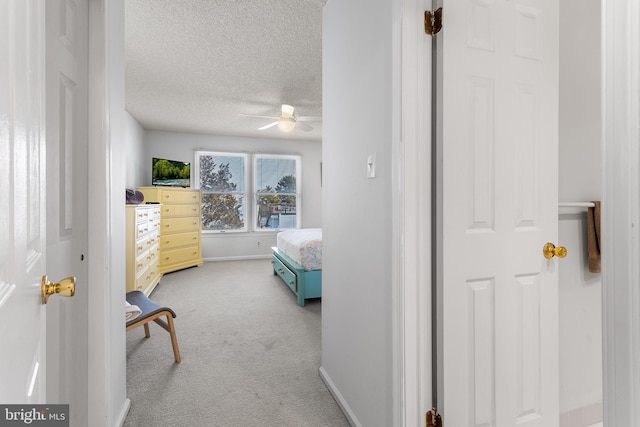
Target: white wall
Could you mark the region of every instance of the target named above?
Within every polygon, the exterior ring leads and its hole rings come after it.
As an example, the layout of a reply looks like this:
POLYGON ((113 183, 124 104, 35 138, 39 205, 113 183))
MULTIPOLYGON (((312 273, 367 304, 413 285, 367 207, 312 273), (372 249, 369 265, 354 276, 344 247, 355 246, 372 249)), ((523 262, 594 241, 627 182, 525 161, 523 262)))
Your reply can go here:
MULTIPOLYGON (((601 58, 600 37, 600 0, 562 0, 560 4, 561 21, 560 66, 560 108, 559 201, 583 201, 600 200, 602 195, 601 134, 600 62, 601 58)), ((559 243, 567 247, 570 255, 559 263, 560 331, 560 412, 564 413, 602 402, 601 278, 599 274, 589 273, 587 266, 586 209, 561 209, 559 217, 559 243)))
POLYGON ((392 182, 391 159, 394 136, 392 132, 393 102, 392 67, 396 58, 393 50, 394 0, 329 0, 324 9, 323 32, 323 264, 322 343, 322 375, 354 425, 387 427, 393 425, 392 364, 392 273, 391 269, 392 207, 392 182), (367 179, 367 156, 376 154, 376 179, 367 179))
POLYGON ((145 159, 146 161, 144 140, 145 136, 145 129, 127 112, 125 112, 124 135, 124 146, 126 162, 125 181, 127 188, 136 188, 145 185, 146 179, 145 159))
MULTIPOLYGON (((145 131, 145 155, 142 160, 143 176, 143 185, 151 185, 152 157, 161 157, 176 160, 194 162, 194 151, 199 150, 234 151, 274 154, 296 154, 302 156, 302 228, 318 228, 322 226, 322 202, 320 172, 320 164, 322 160, 322 143, 311 141, 300 141, 238 137, 157 131, 145 131)), ((276 244, 275 232, 219 233, 204 233, 202 247, 204 260, 218 260, 263 257, 271 256, 270 248, 276 244)))

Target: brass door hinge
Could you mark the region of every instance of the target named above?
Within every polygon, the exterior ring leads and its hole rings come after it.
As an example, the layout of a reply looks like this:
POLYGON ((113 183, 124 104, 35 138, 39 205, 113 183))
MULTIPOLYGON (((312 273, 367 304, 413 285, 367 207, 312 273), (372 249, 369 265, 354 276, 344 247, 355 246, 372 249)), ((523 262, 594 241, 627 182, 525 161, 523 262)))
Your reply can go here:
POLYGON ((433 36, 439 32, 442 28, 442 7, 441 7, 434 11, 429 10, 425 11, 424 15, 425 33, 433 36))
POLYGON ((432 408, 431 410, 426 413, 426 427, 442 427, 442 421, 441 417, 438 413, 436 408, 432 408))

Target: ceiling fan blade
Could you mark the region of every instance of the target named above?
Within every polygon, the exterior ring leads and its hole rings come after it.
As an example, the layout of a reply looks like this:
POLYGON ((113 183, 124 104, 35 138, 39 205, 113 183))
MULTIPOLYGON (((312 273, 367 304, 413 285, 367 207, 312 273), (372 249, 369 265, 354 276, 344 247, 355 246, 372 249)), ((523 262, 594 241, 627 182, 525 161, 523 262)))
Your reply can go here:
POLYGON ((247 114, 239 113, 238 116, 246 117, 259 118, 264 118, 276 120, 279 117, 275 116, 256 115, 251 114, 247 114))
POLYGON ((277 125, 279 123, 276 121, 266 125, 259 128, 257 129, 260 130, 264 130, 272 127, 277 125))
POLYGON ((313 127, 305 123, 297 121, 296 124, 297 127, 304 131, 309 131, 313 130, 313 127))
POLYGON ((299 122, 317 121, 321 121, 322 117, 320 116, 296 116, 296 120, 299 122))

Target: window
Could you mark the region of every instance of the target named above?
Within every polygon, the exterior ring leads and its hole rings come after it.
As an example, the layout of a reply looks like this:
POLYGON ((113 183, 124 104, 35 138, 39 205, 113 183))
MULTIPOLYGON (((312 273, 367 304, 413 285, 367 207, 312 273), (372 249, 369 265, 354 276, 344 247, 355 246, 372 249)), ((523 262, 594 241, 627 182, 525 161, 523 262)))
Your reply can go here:
POLYGON ((254 159, 254 176, 255 206, 254 210, 256 214, 255 223, 255 229, 260 230, 300 228, 300 163, 300 156, 273 155, 255 154, 254 159))
POLYGON ((195 170, 196 186, 202 190, 202 231, 247 231, 247 211, 246 202, 248 198, 246 192, 246 166, 248 155, 240 153, 231 153, 196 151, 195 170))
POLYGON ((294 228, 299 228, 301 224, 300 190, 301 186, 300 177, 301 157, 292 155, 276 155, 252 154, 253 170, 247 171, 250 154, 222 152, 196 151, 194 171, 195 185, 202 191, 202 231, 207 232, 246 232, 252 222, 251 231, 264 231, 294 228), (249 180, 249 171, 253 176, 249 180))

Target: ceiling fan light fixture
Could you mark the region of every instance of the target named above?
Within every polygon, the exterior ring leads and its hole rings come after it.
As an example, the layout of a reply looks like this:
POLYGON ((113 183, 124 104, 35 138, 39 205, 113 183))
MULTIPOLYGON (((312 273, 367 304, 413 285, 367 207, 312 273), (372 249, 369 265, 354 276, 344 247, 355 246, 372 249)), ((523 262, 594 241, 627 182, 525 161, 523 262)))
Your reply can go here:
POLYGON ((277 125, 280 130, 284 132, 288 132, 292 131, 295 126, 295 120, 291 117, 279 117, 277 121, 277 125))
POLYGON ((294 107, 290 105, 286 104, 282 104, 281 108, 282 116, 285 117, 293 117, 294 115, 294 107))

